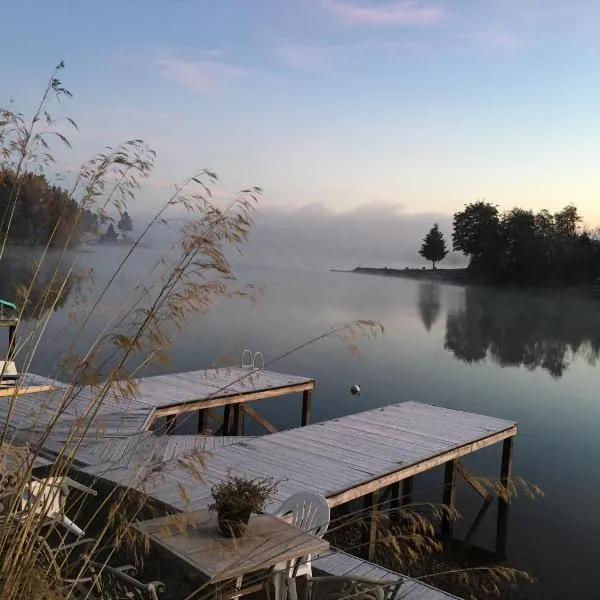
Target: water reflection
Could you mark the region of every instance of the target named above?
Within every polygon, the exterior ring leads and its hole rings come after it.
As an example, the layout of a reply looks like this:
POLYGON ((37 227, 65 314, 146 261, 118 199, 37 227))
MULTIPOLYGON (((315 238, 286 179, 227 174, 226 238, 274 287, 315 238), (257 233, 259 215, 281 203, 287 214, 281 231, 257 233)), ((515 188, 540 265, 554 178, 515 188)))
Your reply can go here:
POLYGON ((554 296, 538 293, 508 293, 490 288, 465 288, 463 305, 457 310, 448 312, 444 347, 465 363, 473 363, 489 359, 502 366, 523 366, 530 370, 541 368, 555 378, 560 378, 575 360, 585 360, 591 365, 595 364, 600 354, 600 306, 595 302, 573 297, 568 294, 554 296))
POLYGON ((418 294, 418 307, 422 321, 428 333, 439 317, 441 308, 440 299, 440 285, 436 282, 423 282, 419 283, 418 294))
POLYGON ((71 293, 77 289, 81 277, 72 270, 72 260, 67 260, 58 254, 47 255, 37 267, 40 260, 40 253, 24 249, 20 250, 10 249, 0 262, 0 298, 16 303, 20 308, 23 304, 23 298, 28 294, 28 300, 23 307, 23 319, 30 320, 38 318, 49 309, 58 310, 64 306, 71 293))

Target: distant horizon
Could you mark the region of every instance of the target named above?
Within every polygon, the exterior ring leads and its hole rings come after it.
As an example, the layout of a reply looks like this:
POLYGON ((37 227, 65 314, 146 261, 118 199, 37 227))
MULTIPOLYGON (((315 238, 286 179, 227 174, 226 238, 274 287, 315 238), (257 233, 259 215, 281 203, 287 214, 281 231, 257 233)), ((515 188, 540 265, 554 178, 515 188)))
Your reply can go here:
POLYGON ((403 206, 406 214, 448 214, 481 197, 507 211, 515 205, 537 211, 544 207, 553 212, 574 201, 587 224, 600 223, 600 191, 597 162, 600 151, 600 81, 596 74, 600 49, 600 2, 553 0, 500 0, 452 2, 445 0, 292 0, 282 3, 260 0, 250 3, 178 2, 150 4, 137 0, 97 3, 31 1, 8 3, 2 15, 9 26, 0 40, 3 59, 3 107, 14 97, 14 108, 30 115, 54 66, 64 59, 66 68, 59 78, 75 97, 49 109, 55 117, 70 116, 79 124, 78 133, 60 124, 60 131, 71 138, 73 149, 57 151, 57 171, 72 171, 97 152, 128 139, 143 138, 157 153, 157 166, 132 210, 157 207, 168 186, 207 166, 222 176, 221 196, 254 184, 265 188, 265 205, 297 209, 313 202, 335 212, 353 211, 374 201, 403 206), (27 45, 23 45, 23 26, 27 23, 27 45))

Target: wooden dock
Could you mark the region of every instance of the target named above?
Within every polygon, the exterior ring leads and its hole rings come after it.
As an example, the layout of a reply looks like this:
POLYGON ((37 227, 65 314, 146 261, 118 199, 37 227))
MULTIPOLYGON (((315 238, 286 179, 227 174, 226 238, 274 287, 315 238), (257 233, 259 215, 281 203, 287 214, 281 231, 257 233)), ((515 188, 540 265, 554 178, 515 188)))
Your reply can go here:
MULTIPOLYGON (((304 490, 314 491, 325 496, 332 508, 362 497, 365 509, 371 510, 371 529, 376 522, 380 494, 391 485, 394 503, 409 502, 413 476, 438 466, 446 465, 442 502, 453 506, 460 457, 503 441, 503 455, 500 475, 503 480, 510 476, 513 437, 517 434, 517 424, 510 421, 413 402, 406 402, 300 428, 242 441, 211 450, 203 459, 203 481, 199 483, 185 467, 173 461, 168 465, 169 481, 152 478, 151 471, 156 467, 143 447, 129 446, 127 453, 112 463, 101 462, 83 467, 85 473, 117 484, 135 487, 165 504, 180 510, 189 510, 206 507, 211 501, 210 488, 230 471, 250 477, 272 477, 281 482, 274 502, 279 503, 292 494, 304 490), (177 482, 189 487, 186 502, 180 496, 177 482)), ((506 542, 507 503, 500 501, 497 548, 499 554, 503 554, 506 542)), ((365 540, 372 557, 374 540, 365 540)), ((446 534, 451 535, 451 525, 447 524, 446 534)))
MULTIPOLYGON (((141 491, 169 510, 187 511, 206 507, 212 500, 209 489, 232 472, 253 478, 270 476, 281 482, 272 503, 277 504, 298 491, 313 491, 324 495, 332 508, 361 498, 368 523, 363 542, 367 559, 374 555, 378 514, 383 492, 391 492, 392 507, 410 503, 414 476, 436 467, 444 465, 442 501, 453 508, 457 476, 462 476, 484 499, 484 510, 492 500, 459 461, 462 457, 502 441, 500 481, 506 485, 511 474, 513 441, 518 429, 516 422, 414 402, 404 402, 309 425, 312 379, 247 368, 212 370, 145 378, 139 381, 138 394, 125 404, 119 398, 108 396, 96 414, 87 416, 94 401, 94 389, 82 386, 54 423, 56 412, 69 389, 66 384, 27 374, 20 383, 27 393, 19 394, 15 402, 0 397, 0 426, 7 424, 10 442, 42 445, 41 459, 51 462, 61 454, 74 457, 73 469, 89 482, 96 479, 141 491), (295 392, 303 392, 302 427, 253 438, 239 435, 243 411, 254 416, 248 403, 266 397, 274 397, 295 392), (192 435, 159 435, 153 428, 159 416, 173 417, 196 411, 206 412, 223 407, 222 436, 192 435), (201 456, 201 482, 185 462, 201 456), (37 385, 39 392, 26 391, 37 385)), ((496 555, 504 555, 507 537, 508 501, 498 498, 496 555)), ((452 597, 415 581, 412 597, 430 600, 452 597)), ((375 573, 378 566, 361 561, 360 569, 375 573)), ((443 534, 452 538, 451 522, 443 522, 443 534)))
MULTIPOLYGON (((298 393, 302 393, 301 426, 311 422, 311 398, 315 383, 313 379, 247 367, 220 368, 142 378, 137 381, 137 392, 133 398, 124 401, 115 394, 109 393, 104 399, 89 428, 92 434, 108 438, 134 434, 152 429, 160 417, 167 417, 167 433, 175 429, 177 417, 186 417, 193 413, 198 413, 198 433, 206 433, 209 419, 213 419, 219 427, 217 433, 225 436, 244 435, 244 414, 256 420, 270 434, 278 430, 250 404, 255 401, 298 393), (213 410, 223 407, 222 416, 213 410)), ((55 418, 56 412, 62 405, 60 420, 64 436, 68 436, 69 424, 76 424, 81 429, 83 416, 88 414, 98 391, 88 386, 80 386, 74 394, 65 383, 37 375, 25 373, 16 390, 19 397, 9 414, 9 401, 0 402, 0 426, 8 420, 10 425, 18 429, 43 428, 55 418), (64 400, 67 394, 70 395, 67 407, 64 400)), ((10 397, 16 391, 10 388, 2 390, 1 396, 10 397)), ((60 436, 60 430, 53 427, 52 434, 60 436)))
POLYGON ((243 424, 242 411, 254 417, 270 434, 277 430, 265 418, 260 416, 248 403, 259 400, 297 393, 303 393, 301 424, 306 426, 310 421, 311 396, 315 383, 313 379, 261 369, 252 369, 248 367, 230 367, 218 369, 211 369, 143 378, 139 380, 137 401, 155 409, 153 420, 165 416, 169 421, 171 428, 175 425, 174 420, 177 416, 193 413, 199 413, 198 433, 202 433, 206 425, 210 408, 225 407, 222 431, 222 435, 243 435, 243 424))

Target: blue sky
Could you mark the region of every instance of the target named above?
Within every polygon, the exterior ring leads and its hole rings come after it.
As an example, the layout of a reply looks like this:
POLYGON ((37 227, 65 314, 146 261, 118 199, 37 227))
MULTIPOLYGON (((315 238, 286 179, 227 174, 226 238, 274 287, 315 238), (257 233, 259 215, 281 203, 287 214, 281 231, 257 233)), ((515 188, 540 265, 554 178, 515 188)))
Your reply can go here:
POLYGON ((71 155, 61 155, 61 167, 75 166, 105 145, 140 136, 158 152, 157 169, 137 209, 152 209, 167 190, 168 185, 205 166, 220 173, 224 193, 251 184, 265 188, 265 205, 291 208, 314 204, 339 212, 375 203, 410 213, 451 213, 474 199, 485 198, 507 209, 515 205, 554 210, 574 201, 590 225, 600 225, 600 4, 594 0, 467 0, 450 2, 418 0, 131 0, 92 2, 24 0, 3 6, 4 33, 0 41, 3 80, 1 104, 13 96, 19 109, 29 111, 53 66, 63 59, 67 67, 61 77, 75 98, 60 108, 80 124, 71 155))

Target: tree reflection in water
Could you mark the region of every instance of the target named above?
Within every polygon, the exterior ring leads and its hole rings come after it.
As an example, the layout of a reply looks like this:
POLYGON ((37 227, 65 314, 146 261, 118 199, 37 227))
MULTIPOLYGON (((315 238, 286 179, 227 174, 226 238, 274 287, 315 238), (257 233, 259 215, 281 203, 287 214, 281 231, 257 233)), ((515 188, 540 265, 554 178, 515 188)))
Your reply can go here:
POLYGON ((14 248, 3 257, 0 263, 0 298, 16 303, 23 311, 23 319, 28 320, 34 320, 39 318, 48 310, 57 310, 63 307, 70 294, 78 288, 81 277, 72 270, 72 261, 67 260, 65 256, 55 255, 50 254, 44 258, 36 276, 35 273, 39 258, 38 253, 25 249, 18 251, 14 248), (25 291, 30 287, 28 301, 22 307, 25 291))
POLYGON ((440 313, 440 285, 436 282, 420 282, 418 289, 418 307, 422 321, 428 333, 439 317, 440 313))
POLYGON ((444 347, 453 353, 456 358, 469 363, 475 363, 489 358, 502 366, 525 366, 528 370, 545 369, 553 378, 560 378, 575 360, 582 359, 593 365, 600 355, 600 305, 597 301, 578 298, 568 292, 557 295, 538 292, 508 292, 491 288, 466 287, 463 304, 458 310, 448 312, 444 347))

